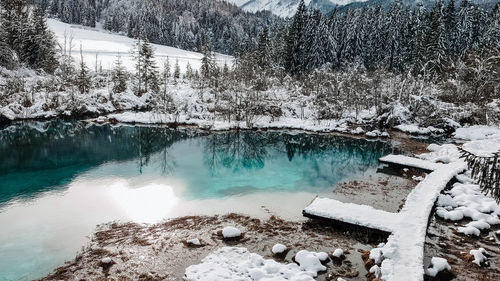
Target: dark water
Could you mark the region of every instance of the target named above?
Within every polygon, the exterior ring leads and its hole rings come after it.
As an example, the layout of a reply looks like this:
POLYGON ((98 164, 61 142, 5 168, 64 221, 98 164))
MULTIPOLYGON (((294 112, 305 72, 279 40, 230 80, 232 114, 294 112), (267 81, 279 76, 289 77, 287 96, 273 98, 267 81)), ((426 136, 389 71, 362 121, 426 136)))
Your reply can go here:
POLYGON ((62 189, 77 176, 95 168, 104 163, 127 161, 131 160, 136 163, 126 170, 105 169, 96 176, 108 176, 113 175, 131 177, 145 173, 151 173, 172 177, 178 177, 189 182, 185 195, 192 198, 214 197, 249 192, 266 188, 296 190, 303 188, 316 189, 328 188, 350 174, 365 170, 376 165, 379 157, 391 151, 390 145, 384 142, 362 140, 322 135, 295 134, 279 132, 228 132, 211 134, 158 127, 92 125, 81 122, 68 123, 54 122, 22 123, 3 128, 0 132, 0 206, 15 198, 34 198, 41 192, 53 189, 62 189))
POLYGON ((0 129, 0 256, 0 280, 30 279, 42 276, 67 259, 71 259, 97 224, 119 219, 152 222, 162 218, 182 215, 213 207, 216 212, 244 211, 249 206, 285 207, 300 216, 301 204, 312 200, 315 194, 328 194, 339 181, 359 177, 368 172, 376 170, 379 157, 392 151, 390 143, 330 136, 287 132, 237 132, 209 133, 191 130, 177 130, 161 127, 93 125, 82 122, 69 122, 54 121, 18 123, 0 129))

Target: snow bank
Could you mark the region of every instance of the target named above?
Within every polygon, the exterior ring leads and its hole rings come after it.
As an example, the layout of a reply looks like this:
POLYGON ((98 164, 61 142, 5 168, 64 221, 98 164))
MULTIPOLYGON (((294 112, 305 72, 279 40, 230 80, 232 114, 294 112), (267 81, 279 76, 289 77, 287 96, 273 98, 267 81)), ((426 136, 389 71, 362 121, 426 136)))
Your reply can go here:
POLYGON ((493 198, 487 196, 482 193, 479 186, 470 183, 472 180, 464 175, 458 177, 460 182, 455 183, 451 189, 444 194, 440 195, 437 204, 436 215, 446 220, 457 221, 467 218, 473 220, 464 226, 459 226, 456 231, 469 235, 479 236, 482 230, 490 229, 491 225, 495 225, 500 224, 500 207, 493 198))
POLYGON ((500 127, 496 126, 477 125, 469 127, 459 128, 455 131, 454 135, 455 139, 467 141, 473 140, 496 139, 500 138, 500 127))
POLYGON ((467 151, 477 156, 484 157, 491 157, 495 155, 493 154, 500 152, 500 136, 499 138, 491 139, 477 140, 468 142, 464 144, 463 144, 462 148, 467 151))
POLYGON ((279 263, 271 259, 265 259, 261 256, 257 254, 249 252, 246 248, 232 247, 223 247, 204 258, 200 264, 190 266, 186 269, 184 280, 189 281, 201 280, 206 281, 234 280, 243 281, 268 280, 313 281, 318 272, 327 269, 321 263, 316 253, 303 250, 298 252, 295 259, 300 265, 293 263, 285 264, 279 263))
POLYGON ((337 248, 337 250, 336 248, 332 254, 333 257, 340 258, 344 255, 344 251, 341 249, 337 248))
POLYGON ((443 134, 444 133, 443 129, 436 128, 431 126, 423 128, 415 124, 401 124, 394 127, 394 128, 403 132, 409 133, 412 134, 417 134, 426 135, 435 133, 439 134, 443 134))
POLYGON ((431 144, 426 148, 431 152, 418 155, 418 158, 429 161, 437 163, 439 162, 444 163, 449 163, 457 161, 460 159, 461 153, 455 145, 451 144, 442 144, 444 145, 431 144))

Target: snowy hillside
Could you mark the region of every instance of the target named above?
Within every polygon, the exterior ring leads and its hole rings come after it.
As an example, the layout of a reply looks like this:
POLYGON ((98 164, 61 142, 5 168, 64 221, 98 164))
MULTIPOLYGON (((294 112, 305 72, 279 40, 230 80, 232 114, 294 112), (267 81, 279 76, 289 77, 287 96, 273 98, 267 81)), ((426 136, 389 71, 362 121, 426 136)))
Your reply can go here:
MULTIPOLYGON (((251 12, 255 12, 263 10, 268 10, 277 15, 283 17, 290 17, 294 15, 300 2, 300 0, 233 0, 227 0, 242 8, 243 10, 251 12)), ((318 8, 324 12, 329 12, 329 9, 334 7, 336 5, 346 5, 355 2, 363 2, 368 0, 304 0, 305 4, 318 8)))
MULTIPOLYGON (((69 45, 69 38, 73 36, 72 47, 72 55, 77 63, 80 61, 80 45, 82 50, 83 58, 86 63, 91 69, 95 69, 97 55, 97 64, 98 68, 111 69, 118 56, 121 56, 124 66, 130 71, 134 70, 135 62, 132 53, 133 48, 136 42, 135 40, 122 35, 114 34, 99 28, 92 28, 79 25, 66 24, 54 19, 48 19, 48 24, 51 30, 55 33, 57 40, 61 46, 64 46, 65 38, 65 33, 67 39, 66 44, 69 45)), ((155 58, 158 66, 161 66, 168 57, 171 65, 175 64, 177 58, 181 69, 184 73, 188 61, 194 69, 200 69, 202 54, 162 45, 152 44, 155 50, 155 58)), ((232 62, 232 57, 224 55, 217 54, 216 57, 218 64, 223 65, 226 61, 229 66, 232 62)))

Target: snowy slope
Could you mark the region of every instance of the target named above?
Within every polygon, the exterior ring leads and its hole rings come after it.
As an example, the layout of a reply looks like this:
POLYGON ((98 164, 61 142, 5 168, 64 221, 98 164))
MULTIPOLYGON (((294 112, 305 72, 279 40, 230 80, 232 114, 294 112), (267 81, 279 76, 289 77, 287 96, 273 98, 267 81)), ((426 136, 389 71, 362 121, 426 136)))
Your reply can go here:
MULTIPOLYGON (((290 17, 294 15, 301 0, 226 0, 229 2, 233 3, 241 8, 246 11, 253 12, 261 11, 266 10, 270 11, 275 14, 282 17, 290 17)), ((345 5, 349 4, 353 2, 363 2, 368 0, 304 0, 305 4, 313 7, 318 8, 324 12, 328 12, 336 5, 345 5)))
MULTIPOLYGON (((50 28, 55 34, 58 41, 63 47, 66 33, 68 38, 73 36, 72 47, 72 55, 77 63, 80 61, 80 45, 82 50, 83 58, 89 68, 95 69, 97 56, 97 65, 104 69, 108 69, 112 68, 118 56, 121 56, 124 65, 129 71, 134 69, 135 63, 131 52, 135 44, 135 40, 131 38, 109 32, 99 28, 91 28, 78 25, 71 25, 52 19, 48 19, 48 24, 50 28)), ((184 72, 188 61, 194 69, 200 69, 202 54, 162 45, 152 44, 155 50, 155 56, 158 66, 162 66, 168 56, 172 70, 176 60, 178 58, 181 71, 184 72)), ((226 62, 231 66, 232 60, 232 56, 216 55, 217 62, 222 65, 226 62)))

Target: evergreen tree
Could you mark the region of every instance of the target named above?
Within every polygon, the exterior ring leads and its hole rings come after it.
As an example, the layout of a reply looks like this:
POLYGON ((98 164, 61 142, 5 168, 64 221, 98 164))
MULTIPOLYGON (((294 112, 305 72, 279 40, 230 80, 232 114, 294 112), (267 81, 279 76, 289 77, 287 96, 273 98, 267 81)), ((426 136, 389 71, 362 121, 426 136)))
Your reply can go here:
POLYGON ((215 71, 216 66, 215 64, 215 60, 212 51, 210 42, 206 39, 204 44, 202 48, 202 52, 203 56, 201 62, 201 77, 206 80, 206 79, 210 79, 213 75, 215 71))
POLYGON ((180 68, 178 59, 176 59, 176 62, 174 68, 174 79, 176 80, 180 78, 180 68))
POLYGON ((285 67, 291 74, 298 74, 302 72, 304 68, 304 46, 306 45, 306 41, 304 37, 305 31, 305 26, 308 15, 304 0, 300 1, 297 11, 292 20, 292 23, 288 31, 286 42, 285 67))
MULTIPOLYGON (((7 43, 7 34, 4 28, 0 28, 0 66, 9 69, 13 69, 16 65, 16 63, 13 51, 7 43)), ((0 15, 0 27, 4 26, 3 22, 3 18, 1 14, 0 15)))
POLYGON ((81 47, 80 48, 80 57, 81 55, 80 67, 79 72, 76 78, 76 85, 78 89, 81 94, 88 94, 90 90, 91 86, 91 79, 89 73, 89 71, 84 61, 83 57, 83 53, 81 47))
POLYGON ((189 61, 188 60, 186 67, 186 71, 184 77, 190 80, 191 79, 193 79, 194 75, 193 69, 189 61))
POLYGON ((269 31, 267 27, 265 27, 260 34, 257 49, 256 57, 257 61, 257 65, 262 69, 267 69, 271 67, 271 58, 270 47, 269 31))
POLYGON ((445 60, 446 58, 444 38, 445 34, 444 31, 445 29, 443 11, 443 4, 440 0, 430 12, 427 24, 428 24, 428 27, 426 39, 426 50, 425 52, 427 61, 426 72, 432 75, 439 74, 444 66, 445 60))
POLYGON ((155 93, 159 92, 158 72, 155 60, 154 59, 154 53, 153 49, 151 45, 147 40, 143 39, 144 40, 139 39, 136 45, 137 50, 136 55, 136 68, 137 72, 136 77, 138 82, 137 93, 140 96, 146 92, 151 91, 155 93))
POLYGON ((447 51, 451 53, 456 53, 457 49, 456 44, 457 44, 456 39, 457 34, 456 29, 457 28, 456 17, 455 1, 454 0, 450 0, 444 12, 444 16, 445 32, 446 32, 445 39, 445 46, 447 51))
POLYGON ((113 90, 112 88, 113 93, 120 93, 124 92, 127 88, 127 82, 126 84, 127 76, 126 71, 122 63, 121 56, 118 56, 113 69, 112 74, 113 90))
POLYGON ((54 35, 48 28, 45 17, 45 12, 40 8, 36 8, 30 20, 30 27, 27 33, 27 44, 25 52, 25 58, 24 60, 27 64, 36 69, 42 69, 48 73, 53 73, 58 65, 55 46, 56 45, 54 35))
POLYGON ((481 42, 484 48, 495 48, 500 49, 500 2, 498 2, 490 13, 490 20, 488 25, 485 31, 481 42))

